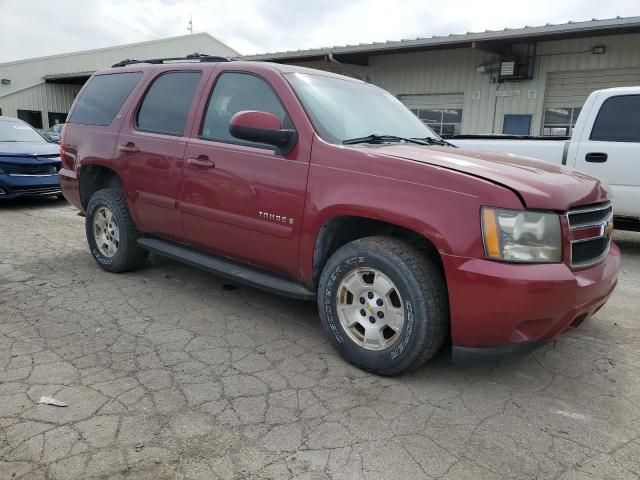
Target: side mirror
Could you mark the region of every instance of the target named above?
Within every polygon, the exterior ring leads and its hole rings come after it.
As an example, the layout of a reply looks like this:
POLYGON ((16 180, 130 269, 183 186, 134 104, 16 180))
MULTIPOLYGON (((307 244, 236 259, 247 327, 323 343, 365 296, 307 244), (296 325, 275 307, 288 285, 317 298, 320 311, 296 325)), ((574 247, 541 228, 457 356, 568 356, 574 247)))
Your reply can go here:
POLYGON ((280 120, 275 115, 265 112, 248 110, 237 112, 231 119, 229 125, 230 134, 234 137, 243 140, 276 146, 278 153, 285 154, 289 152, 295 144, 297 137, 296 131, 292 129, 282 129, 280 120))

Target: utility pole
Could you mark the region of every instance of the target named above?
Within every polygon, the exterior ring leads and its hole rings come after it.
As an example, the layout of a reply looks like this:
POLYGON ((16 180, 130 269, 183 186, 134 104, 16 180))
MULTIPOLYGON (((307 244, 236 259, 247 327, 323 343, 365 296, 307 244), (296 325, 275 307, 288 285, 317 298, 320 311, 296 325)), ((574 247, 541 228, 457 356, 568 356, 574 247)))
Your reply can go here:
POLYGON ((187 29, 190 33, 191 34, 193 34, 193 23, 192 16, 191 14, 187 29))

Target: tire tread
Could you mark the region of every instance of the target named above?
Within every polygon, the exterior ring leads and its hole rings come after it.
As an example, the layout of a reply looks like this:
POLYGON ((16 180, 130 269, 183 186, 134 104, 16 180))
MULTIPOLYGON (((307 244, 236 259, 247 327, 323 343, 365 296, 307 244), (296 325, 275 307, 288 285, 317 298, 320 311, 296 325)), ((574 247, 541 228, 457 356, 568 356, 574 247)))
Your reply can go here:
POLYGON ((448 295, 443 275, 435 262, 422 251, 404 240, 395 237, 383 236, 373 236, 357 239, 339 248, 329 260, 321 277, 320 285, 324 285, 325 275, 333 268, 327 268, 336 258, 349 255, 349 250, 366 251, 378 251, 390 256, 392 261, 398 260, 402 266, 410 271, 423 298, 417 299, 421 311, 426 307, 428 320, 426 334, 418 340, 417 348, 412 349, 411 354, 406 356, 400 364, 387 368, 381 367, 371 368, 346 357, 344 353, 339 349, 341 356, 360 369, 381 375, 394 375, 415 369, 425 364, 442 346, 448 334, 449 328, 449 312, 448 295))
MULTIPOLYGON (((110 272, 119 273, 135 270, 144 264, 149 253, 137 244, 139 233, 131 216, 126 199, 123 192, 120 188, 108 188, 99 190, 92 195, 87 210, 91 212, 93 203, 102 198, 107 202, 114 205, 120 215, 120 223, 119 228, 121 241, 118 250, 124 255, 119 258, 107 268, 98 262, 102 268, 110 272)), ((91 220, 87 214, 87 235, 90 235, 91 227, 89 223, 91 220)))

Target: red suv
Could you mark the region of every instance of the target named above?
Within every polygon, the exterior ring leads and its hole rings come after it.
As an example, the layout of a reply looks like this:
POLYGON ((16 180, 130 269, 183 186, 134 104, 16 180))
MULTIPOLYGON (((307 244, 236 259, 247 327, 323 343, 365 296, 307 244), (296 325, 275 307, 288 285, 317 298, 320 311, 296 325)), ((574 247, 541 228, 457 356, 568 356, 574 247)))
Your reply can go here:
POLYGON ((395 374, 428 361, 450 335, 455 361, 493 362, 506 355, 524 353, 577 326, 603 306, 616 285, 621 253, 611 241, 612 215, 608 188, 595 178, 565 167, 506 155, 457 149, 438 137, 391 94, 373 85, 330 73, 280 64, 233 61, 210 57, 193 57, 182 60, 127 61, 93 75, 78 95, 63 133, 60 181, 65 197, 86 215, 86 234, 92 255, 105 271, 121 272, 141 267, 149 251, 273 292, 318 302, 321 321, 333 345, 347 360, 364 369, 381 374, 395 374))

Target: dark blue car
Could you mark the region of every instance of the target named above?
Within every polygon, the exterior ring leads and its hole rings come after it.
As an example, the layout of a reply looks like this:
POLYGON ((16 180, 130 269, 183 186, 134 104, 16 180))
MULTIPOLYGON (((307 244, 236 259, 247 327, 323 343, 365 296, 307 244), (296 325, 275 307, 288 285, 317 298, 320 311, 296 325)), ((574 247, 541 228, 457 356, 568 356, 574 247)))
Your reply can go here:
POLYGON ((22 196, 61 196, 58 174, 61 165, 60 154, 60 145, 50 142, 28 124, 18 119, 0 116, 0 200, 22 196))

